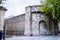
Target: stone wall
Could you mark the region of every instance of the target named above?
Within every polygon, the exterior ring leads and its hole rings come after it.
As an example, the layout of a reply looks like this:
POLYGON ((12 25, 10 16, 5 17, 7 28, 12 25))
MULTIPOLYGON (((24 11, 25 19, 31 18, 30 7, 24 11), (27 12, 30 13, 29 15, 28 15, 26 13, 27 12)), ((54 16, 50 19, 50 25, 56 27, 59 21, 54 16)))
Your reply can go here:
MULTIPOLYGON (((45 29, 44 29, 45 25, 42 25, 42 24, 38 22, 41 22, 42 20, 45 21, 44 15, 43 17, 42 14, 38 13, 33 13, 32 16, 32 33, 33 35, 37 35, 44 34, 42 33, 46 31, 45 30, 46 30, 47 33, 47 29, 45 29)), ((44 24, 44 21, 43 23, 44 24)), ((45 33, 45 34, 46 34, 46 33, 45 33)))
MULTIPOLYGON (((25 9, 25 14, 21 15, 8 19, 5 20, 5 23, 7 27, 7 34, 21 35, 33 36, 42 35, 49 35, 53 34, 54 30, 52 21, 50 21, 49 20, 47 16, 42 14, 41 10, 40 12, 40 6, 42 5, 35 5, 33 6, 27 6, 25 9), (49 27, 49 22, 50 22, 50 26, 49 27), (50 27, 50 31, 49 29, 50 27)), ((60 28, 60 27, 59 26, 59 28, 60 28)), ((60 29, 59 30, 60 32, 60 29)))
POLYGON ((23 14, 9 19, 6 19, 5 22, 7 30, 7 35, 24 35, 25 22, 25 14, 23 14))
POLYGON ((59 34, 60 32, 60 21, 58 24, 59 34))
POLYGON ((41 14, 40 7, 42 5, 33 5, 35 6, 30 6, 26 7, 25 12, 25 33, 24 34, 28 36, 33 35, 38 35, 43 34, 44 35, 49 34, 48 31, 47 25, 48 27, 47 19, 48 19, 45 15, 41 14), (43 23, 44 25, 40 24, 42 25, 40 26, 39 22, 43 20, 44 22, 43 23), (44 23, 45 21, 47 23, 45 24, 44 23), (46 27, 45 28, 45 26, 46 26, 46 27))

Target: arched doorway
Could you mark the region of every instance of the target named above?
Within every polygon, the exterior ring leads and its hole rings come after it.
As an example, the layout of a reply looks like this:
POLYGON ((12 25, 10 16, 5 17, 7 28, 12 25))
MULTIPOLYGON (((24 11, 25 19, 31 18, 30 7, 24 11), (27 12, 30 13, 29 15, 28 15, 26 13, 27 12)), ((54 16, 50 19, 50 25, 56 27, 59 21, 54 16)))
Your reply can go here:
POLYGON ((40 20, 42 21, 39 21, 39 34, 42 35, 46 35, 47 33, 47 26, 45 21, 44 20, 40 20))

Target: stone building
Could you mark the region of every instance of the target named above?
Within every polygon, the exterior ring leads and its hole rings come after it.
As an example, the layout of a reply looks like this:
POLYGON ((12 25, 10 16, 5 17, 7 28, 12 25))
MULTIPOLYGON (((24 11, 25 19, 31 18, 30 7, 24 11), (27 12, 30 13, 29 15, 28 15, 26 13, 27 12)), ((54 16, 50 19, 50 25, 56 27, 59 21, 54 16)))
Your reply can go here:
POLYGON ((54 28, 53 28, 53 24, 52 21, 50 21, 51 22, 50 25, 49 25, 49 21, 48 21, 49 20, 48 17, 42 14, 41 14, 40 7, 41 5, 34 5, 34 6, 29 6, 25 8, 25 32, 24 35, 27 35, 27 36, 33 35, 34 36, 34 35, 50 35, 54 33, 54 28), (51 30, 48 29, 50 28, 51 30), (50 27, 49 26, 50 26, 50 27))
POLYGON ((16 16, 5 20, 6 29, 7 35, 24 35, 24 31, 25 23, 25 14, 21 14, 23 15, 16 16))
POLYGON ((4 7, 0 6, 0 31, 3 31, 4 23, 4 18, 5 12, 8 10, 4 7))
MULTIPOLYGON (((35 5, 33 6, 27 6, 25 9, 25 14, 20 15, 12 18, 8 19, 5 20, 5 23, 7 27, 7 34, 20 35, 25 35, 29 36, 32 35, 30 36, 34 35, 32 36, 41 35, 50 35, 54 33, 54 30, 52 21, 50 21, 51 22, 49 26, 49 24, 49 20, 47 16, 42 14, 40 10, 40 6, 42 5, 35 5), (49 29, 50 27, 50 31, 49 29)), ((60 32, 60 28, 59 26, 59 30, 60 32)))

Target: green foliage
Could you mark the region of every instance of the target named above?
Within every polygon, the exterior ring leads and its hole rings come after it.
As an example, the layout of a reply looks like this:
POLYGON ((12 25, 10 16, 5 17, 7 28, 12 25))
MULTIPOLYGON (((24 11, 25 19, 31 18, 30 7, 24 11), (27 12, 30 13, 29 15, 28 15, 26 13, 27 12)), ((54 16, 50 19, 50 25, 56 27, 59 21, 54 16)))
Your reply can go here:
POLYGON ((60 10, 57 10, 57 12, 56 16, 59 22, 60 20, 60 10))
POLYGON ((46 0, 47 4, 56 5, 58 4, 58 0, 46 0))
POLYGON ((2 0, 0 0, 0 5, 2 2, 2 0))
POLYGON ((48 15, 51 15, 52 14, 52 10, 50 6, 44 5, 42 5, 40 9, 42 13, 43 12, 46 12, 42 14, 48 15))
POLYGON ((57 18, 58 21, 60 21, 60 0, 46 0, 46 4, 43 4, 40 8, 41 11, 46 13, 42 13, 48 16, 53 16, 54 14, 55 18, 57 18), (53 10, 54 10, 54 11, 53 12, 53 10))
POLYGON ((2 0, 0 0, 0 11, 2 8, 1 3, 2 5, 2 0))

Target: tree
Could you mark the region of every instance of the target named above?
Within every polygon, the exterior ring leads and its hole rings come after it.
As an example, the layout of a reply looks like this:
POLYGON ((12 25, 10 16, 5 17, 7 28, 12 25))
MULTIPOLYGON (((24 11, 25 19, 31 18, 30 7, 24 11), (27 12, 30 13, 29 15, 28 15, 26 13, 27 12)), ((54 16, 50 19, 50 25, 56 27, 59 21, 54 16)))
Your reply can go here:
MULTIPOLYGON (((42 14, 46 15, 47 17, 48 15, 49 21, 52 21, 54 26, 53 25, 54 30, 54 34, 57 35, 58 31, 58 23, 60 20, 60 0, 46 0, 46 1, 45 5, 42 1, 43 0, 41 0, 42 4, 41 9, 40 7, 41 12, 44 12, 42 14)), ((50 22, 49 23, 50 25, 50 22)))
POLYGON ((2 5, 2 0, 0 0, 0 10, 2 10, 2 6, 1 3, 2 5))
POLYGON ((4 10, 7 8, 3 7, 3 4, 6 4, 4 2, 7 0, 0 0, 0 10, 1 10, 5 9, 4 10))
POLYGON ((3 0, 0 0, 0 6, 2 2, 2 1, 3 0))

